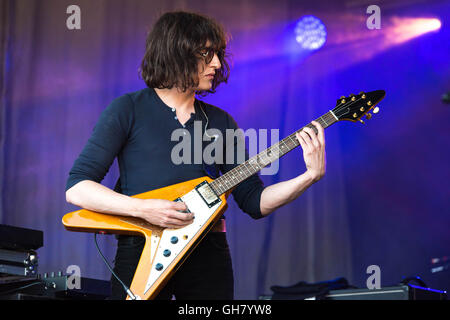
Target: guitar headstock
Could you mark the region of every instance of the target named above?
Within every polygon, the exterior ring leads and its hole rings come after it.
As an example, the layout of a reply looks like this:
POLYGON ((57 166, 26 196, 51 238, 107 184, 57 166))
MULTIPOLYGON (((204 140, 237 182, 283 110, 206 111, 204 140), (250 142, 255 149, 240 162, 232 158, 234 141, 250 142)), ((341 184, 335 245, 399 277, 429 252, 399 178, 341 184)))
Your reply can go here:
POLYGON ((337 101, 336 107, 332 111, 339 121, 342 120, 346 120, 355 122, 358 121, 365 123, 360 119, 365 115, 367 119, 370 119, 372 115, 369 111, 373 110, 373 113, 378 113, 379 109, 376 105, 385 97, 385 90, 375 90, 377 91, 365 92, 361 92, 357 95, 352 94, 347 97, 343 96, 339 99, 337 101))

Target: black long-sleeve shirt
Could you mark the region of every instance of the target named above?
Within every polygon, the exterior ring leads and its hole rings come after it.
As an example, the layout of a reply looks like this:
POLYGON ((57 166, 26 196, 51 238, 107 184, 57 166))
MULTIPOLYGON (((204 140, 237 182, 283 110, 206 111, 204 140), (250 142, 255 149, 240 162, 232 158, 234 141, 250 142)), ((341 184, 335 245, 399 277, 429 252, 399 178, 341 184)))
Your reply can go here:
MULTIPOLYGON (((208 118, 208 129, 213 128, 220 130, 225 138, 227 129, 238 129, 237 124, 228 113, 214 106, 195 100, 195 112, 183 126, 178 120, 174 109, 167 106, 151 88, 146 88, 135 92, 126 94, 114 100, 102 113, 87 143, 71 169, 66 186, 66 191, 82 180, 90 180, 100 183, 104 178, 115 158, 118 157, 118 161, 120 173, 120 192, 130 196, 204 176, 206 175, 203 164, 194 160, 194 154, 198 148, 194 144, 200 142, 202 150, 207 146, 206 142, 194 141, 195 134, 194 127, 195 121, 201 121, 202 125, 201 137, 203 134, 206 122, 203 110, 208 118), (172 158, 172 150, 181 140, 171 141, 172 132, 177 129, 188 130, 191 137, 191 163, 175 164, 172 158)), ((236 187, 232 193, 235 200, 241 209, 255 219, 261 218, 260 203, 261 194, 264 188, 263 183, 258 175, 253 175, 236 187)), ((224 144, 224 164, 217 164, 217 168, 224 173, 239 165, 226 163, 226 149, 224 144)), ((246 152, 245 159, 249 158, 246 152)))

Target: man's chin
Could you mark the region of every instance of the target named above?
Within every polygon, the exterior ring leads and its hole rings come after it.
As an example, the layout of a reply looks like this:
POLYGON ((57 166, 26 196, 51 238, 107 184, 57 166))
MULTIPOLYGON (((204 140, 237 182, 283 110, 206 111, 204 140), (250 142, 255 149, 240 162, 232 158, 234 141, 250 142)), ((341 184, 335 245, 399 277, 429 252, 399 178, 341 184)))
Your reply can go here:
POLYGON ((211 89, 212 87, 212 85, 210 84, 208 85, 204 85, 200 86, 195 90, 198 91, 207 91, 211 89))

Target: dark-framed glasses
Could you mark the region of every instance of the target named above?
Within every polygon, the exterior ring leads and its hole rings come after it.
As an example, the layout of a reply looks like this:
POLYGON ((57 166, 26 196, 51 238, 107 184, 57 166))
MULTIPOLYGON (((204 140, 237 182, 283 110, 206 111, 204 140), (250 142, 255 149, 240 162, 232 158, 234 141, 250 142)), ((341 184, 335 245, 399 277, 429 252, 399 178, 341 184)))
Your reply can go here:
POLYGON ((222 50, 216 50, 212 48, 205 48, 201 50, 200 50, 199 54, 204 60, 206 64, 210 64, 213 59, 215 54, 217 54, 220 59, 222 52, 222 50))

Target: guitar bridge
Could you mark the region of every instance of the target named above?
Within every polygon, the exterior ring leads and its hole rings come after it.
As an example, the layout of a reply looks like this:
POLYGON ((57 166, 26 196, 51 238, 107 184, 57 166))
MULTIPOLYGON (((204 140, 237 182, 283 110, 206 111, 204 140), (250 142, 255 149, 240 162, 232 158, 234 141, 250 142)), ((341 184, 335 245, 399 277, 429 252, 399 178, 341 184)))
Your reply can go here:
POLYGON ((207 181, 203 181, 203 182, 196 186, 195 189, 200 196, 208 207, 210 208, 221 201, 221 200, 217 195, 215 192, 208 183, 207 181))

